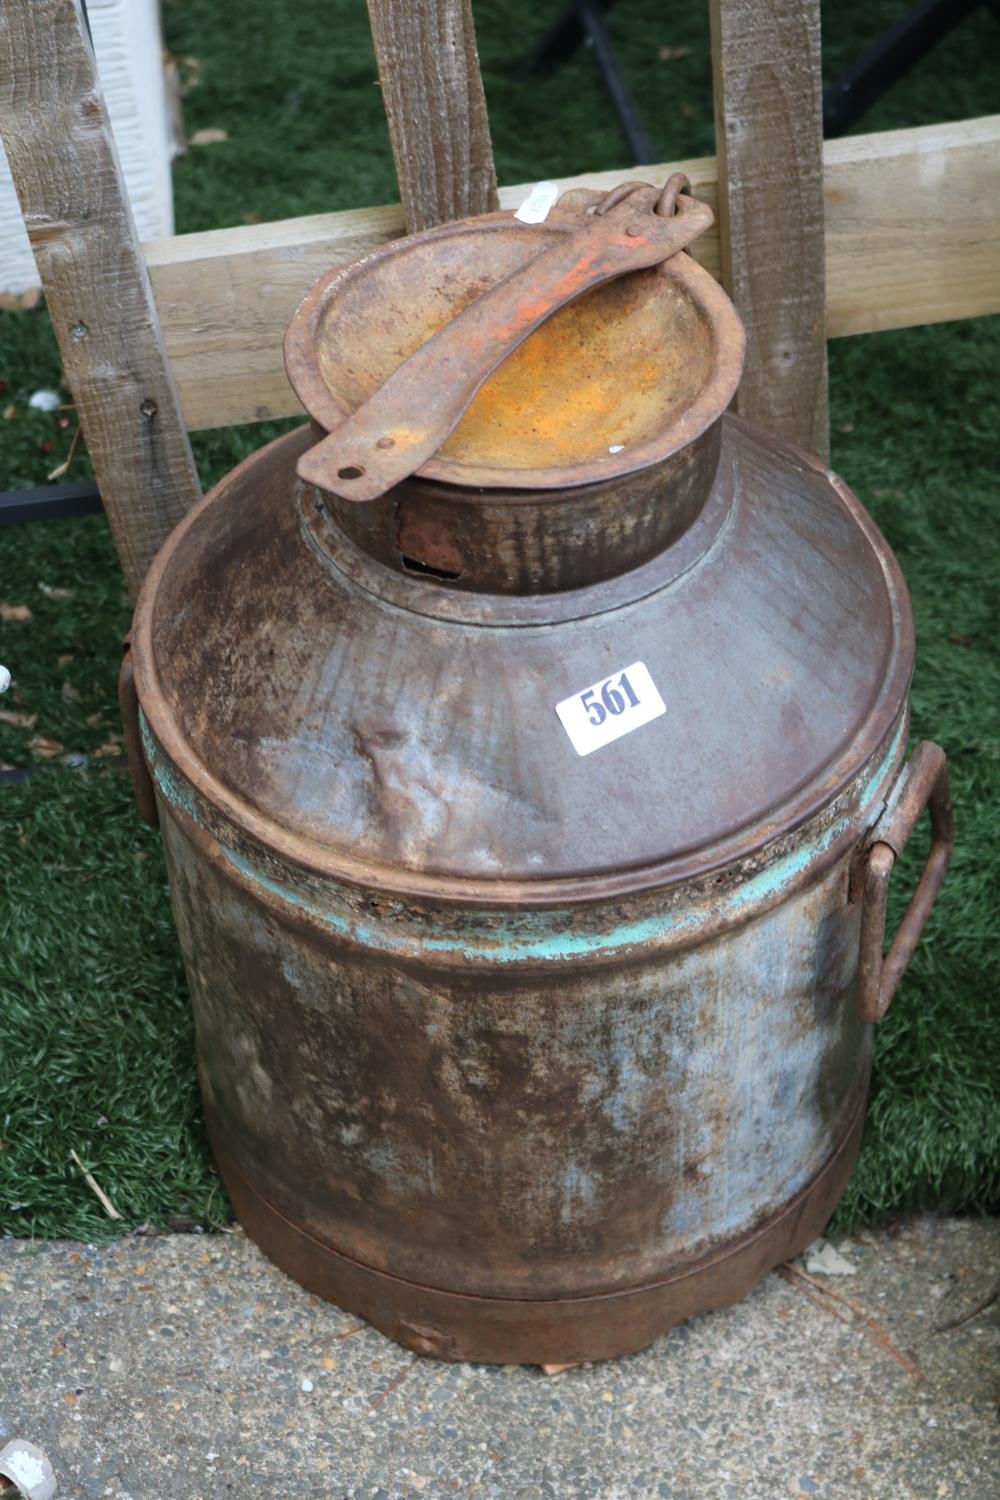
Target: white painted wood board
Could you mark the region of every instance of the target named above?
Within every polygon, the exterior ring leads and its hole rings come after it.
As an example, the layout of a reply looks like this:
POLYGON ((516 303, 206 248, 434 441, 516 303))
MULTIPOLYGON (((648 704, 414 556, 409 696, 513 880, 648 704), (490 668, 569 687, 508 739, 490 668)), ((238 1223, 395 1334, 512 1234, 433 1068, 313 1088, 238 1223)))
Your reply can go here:
MULTIPOLYGON (((174 224, 170 166, 173 148, 165 90, 158 0, 88 0, 88 13, 99 74, 137 230, 142 239, 158 239, 172 235, 174 224)), ((3 147, 0 144, 0 291, 18 294, 40 283, 3 147)))

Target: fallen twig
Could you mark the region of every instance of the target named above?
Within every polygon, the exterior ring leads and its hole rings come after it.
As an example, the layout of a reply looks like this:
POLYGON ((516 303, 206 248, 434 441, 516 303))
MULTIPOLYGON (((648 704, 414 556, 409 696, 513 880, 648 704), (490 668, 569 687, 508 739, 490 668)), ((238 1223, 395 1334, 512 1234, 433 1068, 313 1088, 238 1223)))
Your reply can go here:
POLYGON ((97 1197, 110 1218, 117 1220, 121 1220, 123 1216, 116 1210, 108 1197, 98 1184, 93 1176, 84 1166, 75 1150, 71 1149, 70 1156, 79 1168, 85 1181, 97 1197))
POLYGON ((824 1285, 792 1263, 785 1263, 777 1268, 779 1274, 792 1285, 796 1285, 801 1292, 843 1322, 852 1327, 852 1320, 847 1318, 834 1307, 830 1305, 830 1301, 838 1303, 848 1309, 865 1327, 867 1340, 889 1355, 917 1381, 924 1382, 926 1377, 917 1364, 894 1344, 887 1332, 875 1319, 856 1303, 842 1294, 824 1285), (806 1283, 823 1295, 818 1296, 802 1283, 806 1283))
POLYGON ((792 1273, 791 1267, 786 1263, 775 1268, 777 1274, 794 1286, 804 1295, 825 1311, 836 1317, 847 1326, 854 1326, 852 1319, 846 1317, 824 1299, 809 1290, 798 1282, 792 1273))
POLYGON ((881 1331, 880 1326, 856 1303, 841 1293, 819 1281, 813 1276, 794 1264, 788 1263, 787 1268, 795 1276, 808 1283, 825 1296, 845 1306, 856 1315, 876 1330, 881 1331))
POLYGON ((416 1356, 388 1382, 384 1389, 375 1396, 369 1403, 370 1410, 376 1410, 392 1392, 398 1388, 417 1362, 416 1356))

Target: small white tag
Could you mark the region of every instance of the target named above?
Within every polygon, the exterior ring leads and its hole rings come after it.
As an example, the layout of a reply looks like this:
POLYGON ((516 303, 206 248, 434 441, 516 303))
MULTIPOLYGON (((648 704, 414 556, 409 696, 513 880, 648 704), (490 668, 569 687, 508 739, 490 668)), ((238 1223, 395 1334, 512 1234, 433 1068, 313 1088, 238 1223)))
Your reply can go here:
POLYGON ((556 704, 556 711, 577 753, 583 757, 666 713, 666 707, 645 665, 641 662, 635 662, 556 704))
POLYGON ((560 190, 558 184, 550 181, 544 181, 535 185, 529 195, 515 212, 515 218, 525 223, 536 224, 544 222, 559 196, 560 190))

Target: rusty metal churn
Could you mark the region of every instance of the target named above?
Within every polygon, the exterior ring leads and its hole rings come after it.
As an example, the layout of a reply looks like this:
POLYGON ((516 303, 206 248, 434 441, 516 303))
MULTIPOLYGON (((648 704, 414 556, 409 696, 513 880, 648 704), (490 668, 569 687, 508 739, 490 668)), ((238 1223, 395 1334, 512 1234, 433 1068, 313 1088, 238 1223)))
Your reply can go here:
POLYGON ((712 216, 673 178, 663 192, 635 183, 606 196, 577 189, 534 225, 502 212, 412 235, 318 281, 292 318, 286 368, 312 424, 271 443, 223 480, 169 538, 142 588, 123 685, 139 797, 160 821, 194 1012, 205 1117, 222 1175, 246 1231, 291 1275, 418 1351, 455 1360, 563 1362, 632 1352, 691 1312, 732 1302, 821 1231, 851 1172, 862 1128, 873 1036, 943 877, 952 839, 944 753, 925 742, 904 762, 914 645, 910 607, 896 560, 858 501, 819 461, 726 412, 741 373, 743 330, 724 292, 684 249, 712 216), (887 886, 895 857, 928 802, 932 849, 915 897, 883 960, 887 886))

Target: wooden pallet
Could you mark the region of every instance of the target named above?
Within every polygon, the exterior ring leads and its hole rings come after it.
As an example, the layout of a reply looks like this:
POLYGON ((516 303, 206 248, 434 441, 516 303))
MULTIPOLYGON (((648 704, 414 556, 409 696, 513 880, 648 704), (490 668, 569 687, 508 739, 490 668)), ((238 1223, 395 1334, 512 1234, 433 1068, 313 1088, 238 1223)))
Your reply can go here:
MULTIPOLYGON (((149 561, 200 491, 186 431, 290 414, 299 409, 283 375, 281 345, 285 323, 310 282, 327 270, 409 230, 495 208, 498 198, 469 0, 368 0, 402 203, 183 236, 139 246, 78 0, 5 0, 0 9, 0 126, 66 370, 129 587, 136 592, 149 561)), ((719 212, 719 230, 698 245, 697 256, 723 280, 748 328, 748 358, 738 401, 740 411, 825 456, 828 447, 826 337, 1000 312, 1000 116, 822 143, 818 0, 711 0, 717 158, 644 168, 637 174, 661 181, 679 166, 719 212)), ((637 175, 633 168, 565 180, 603 186, 637 175)), ((500 189, 499 204, 515 206, 528 190, 526 185, 500 189)))

